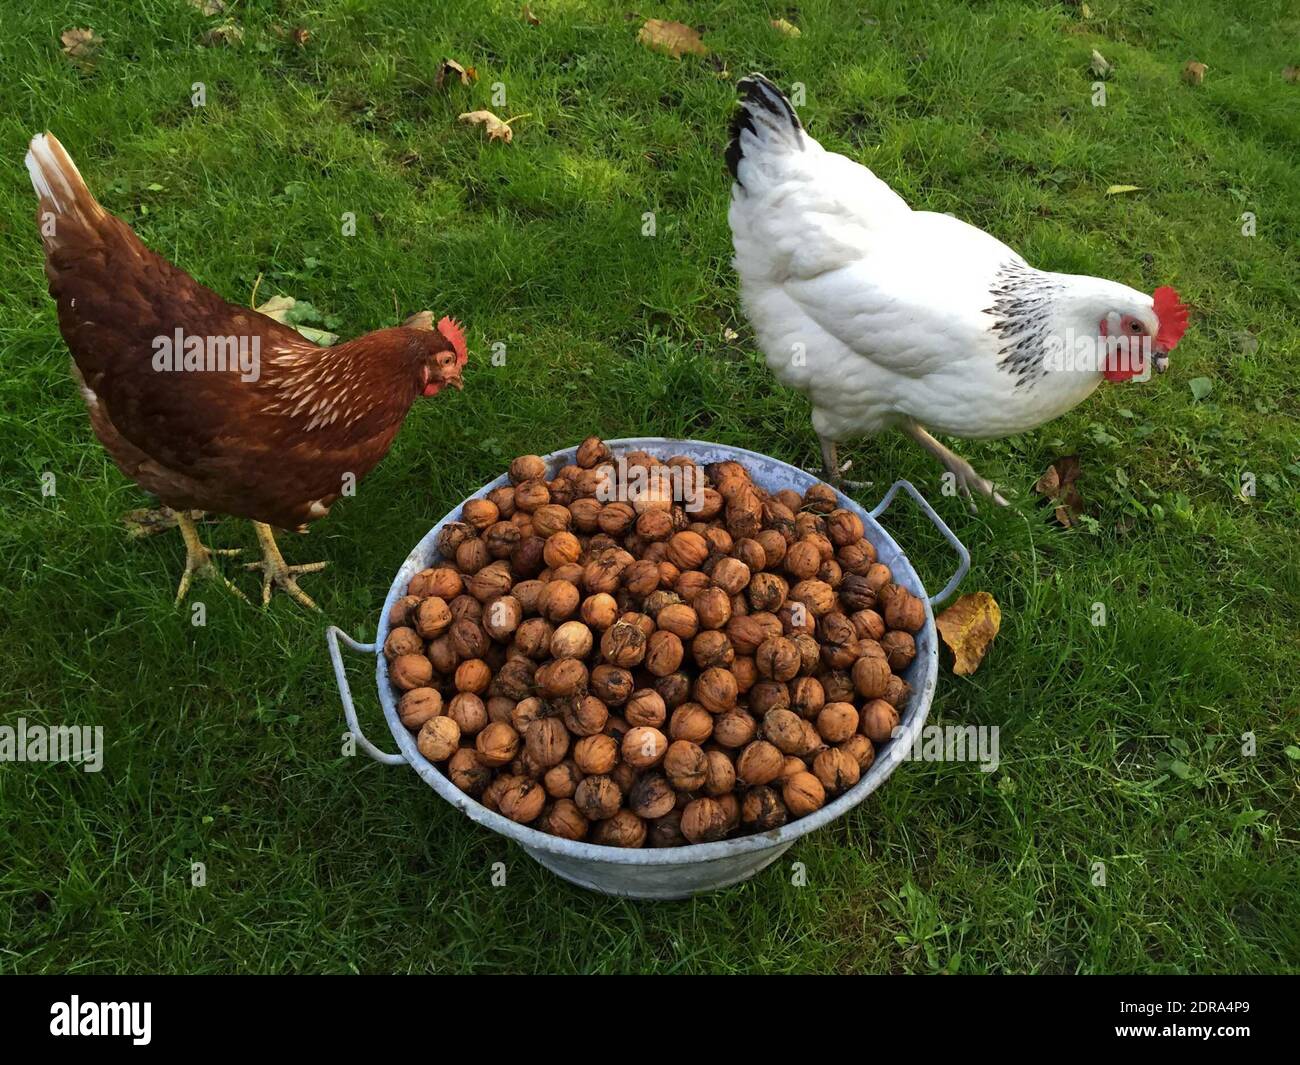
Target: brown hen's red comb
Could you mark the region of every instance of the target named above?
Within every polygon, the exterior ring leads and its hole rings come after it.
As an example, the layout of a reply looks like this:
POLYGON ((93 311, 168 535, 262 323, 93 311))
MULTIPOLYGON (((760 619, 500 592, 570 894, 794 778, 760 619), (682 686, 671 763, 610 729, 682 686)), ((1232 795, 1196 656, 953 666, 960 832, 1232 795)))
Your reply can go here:
POLYGON ((461 326, 458 322, 449 317, 444 317, 437 324, 438 331, 450 342, 456 352, 458 365, 464 365, 467 361, 467 346, 461 326))
POLYGON ((1188 323, 1188 308, 1180 302, 1178 295, 1172 287, 1162 285, 1153 292, 1154 310, 1157 316, 1159 325, 1155 340, 1156 344, 1166 351, 1173 349, 1185 333, 1188 323))

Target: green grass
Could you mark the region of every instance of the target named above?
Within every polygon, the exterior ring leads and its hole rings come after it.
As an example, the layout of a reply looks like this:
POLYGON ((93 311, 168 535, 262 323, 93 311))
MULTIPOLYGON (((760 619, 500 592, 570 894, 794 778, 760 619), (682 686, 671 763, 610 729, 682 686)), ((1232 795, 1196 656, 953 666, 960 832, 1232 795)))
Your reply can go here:
MULTIPOLYGON (((1064 3, 812 0, 766 11, 744 0, 661 4, 640 13, 701 25, 715 58, 676 60, 644 50, 622 5, 532 0, 543 25, 527 26, 515 2, 231 1, 243 45, 201 48, 208 19, 181 0, 122 5, 1 3, 0 351, 0 558, 5 571, 0 691, 3 719, 103 725, 109 747, 103 773, 32 764, 0 764, 0 969, 23 971, 791 971, 1274 972, 1300 969, 1297 760, 1300 660, 1300 336, 1295 249, 1300 243, 1300 91, 1280 71, 1299 60, 1300 14, 1286 1, 1090 2, 1091 19, 1064 3), (474 353, 466 392, 417 405, 385 462, 307 538, 285 541, 291 562, 329 558, 331 569, 305 581, 331 621, 366 638, 396 566, 434 521, 517 453, 567 446, 583 434, 693 436, 741 444, 812 468, 817 451, 804 400, 775 386, 738 311, 725 212, 730 187, 720 159, 735 78, 752 69, 807 86, 806 124, 828 146, 864 161, 917 206, 956 213, 1002 237, 1043 268, 1099 273, 1144 289, 1171 282, 1196 311, 1168 375, 1146 386, 1111 387, 1039 433, 960 449, 1015 495, 1013 508, 970 515, 948 498, 937 502, 976 560, 965 589, 989 589, 1003 606, 1003 632, 973 679, 942 673, 934 721, 1000 726, 1002 768, 988 775, 969 764, 905 764, 876 796, 742 887, 676 904, 625 903, 573 889, 453 811, 411 772, 340 757, 342 718, 322 639, 325 621, 279 599, 266 614, 205 585, 206 627, 170 603, 183 556, 178 537, 127 542, 116 518, 145 501, 92 439, 44 286, 23 153, 33 131, 54 129, 103 200, 158 250, 234 301, 281 292, 311 300, 354 336, 423 306, 464 319, 474 353), (1091 522, 1064 532, 1035 506, 1031 485, 1054 457, 1078 453, 1091 522), (506 84, 503 118, 526 112, 509 147, 456 124, 457 113, 489 106, 492 82, 506 84), (61 30, 90 25, 105 41, 93 70, 79 70, 58 51, 61 30), (478 68, 478 84, 439 94, 432 79, 443 55, 478 68), (1092 47, 1116 65, 1104 109, 1090 106, 1092 47), (1183 85, 1178 71, 1192 57, 1210 66, 1202 87, 1183 85), (303 49, 274 32, 299 25, 312 33, 303 49), (797 40, 768 27, 780 15, 803 27, 797 40), (190 861, 206 863, 208 886, 190 887, 190 861), (1242 472, 1256 475, 1257 497, 1237 498, 1242 472), (658 236, 640 237, 642 212, 657 212, 658 236), (340 236, 341 212, 356 212, 357 236, 340 236), (792 860, 807 865, 807 887, 790 885, 792 860), (1241 212, 1257 214, 1258 235, 1241 236, 1241 212), (1142 185, 1141 193, 1106 197, 1108 184, 1142 185), (207 107, 188 102, 196 81, 207 84, 207 107), (494 862, 507 863, 507 886, 491 886, 494 862), (41 496, 41 473, 56 474, 57 495, 41 496), (488 362, 492 343, 506 343, 506 365, 488 362), (1199 402, 1188 382, 1213 381, 1199 402)), ((911 480, 938 499, 938 466, 893 434, 849 448, 858 477, 911 480)), ((901 504, 888 522, 933 588, 946 579, 949 557, 930 527, 901 504)), ((370 734, 384 733, 364 663, 352 675, 370 734)), ((216 546, 253 545, 248 524, 227 521, 202 532, 216 546)))

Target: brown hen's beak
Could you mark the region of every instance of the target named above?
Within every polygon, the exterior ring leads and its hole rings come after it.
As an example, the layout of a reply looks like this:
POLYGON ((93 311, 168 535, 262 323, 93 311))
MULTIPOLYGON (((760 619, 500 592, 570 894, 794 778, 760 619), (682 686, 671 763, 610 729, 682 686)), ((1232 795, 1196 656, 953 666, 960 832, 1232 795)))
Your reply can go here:
POLYGON ((464 383, 461 376, 458 375, 448 379, 445 383, 453 387, 458 391, 464 391, 464 383))

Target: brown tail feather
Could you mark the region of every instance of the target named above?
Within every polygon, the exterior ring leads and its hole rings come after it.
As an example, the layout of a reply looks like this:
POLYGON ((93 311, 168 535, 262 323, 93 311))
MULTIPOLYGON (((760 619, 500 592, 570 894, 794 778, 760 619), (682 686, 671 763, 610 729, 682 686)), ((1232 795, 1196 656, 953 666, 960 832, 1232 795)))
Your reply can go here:
POLYGON ((59 244, 59 225, 61 219, 79 223, 79 227, 92 228, 107 214, 90 192, 73 161, 56 137, 46 132, 33 138, 25 161, 40 204, 38 220, 43 242, 49 250, 59 244))

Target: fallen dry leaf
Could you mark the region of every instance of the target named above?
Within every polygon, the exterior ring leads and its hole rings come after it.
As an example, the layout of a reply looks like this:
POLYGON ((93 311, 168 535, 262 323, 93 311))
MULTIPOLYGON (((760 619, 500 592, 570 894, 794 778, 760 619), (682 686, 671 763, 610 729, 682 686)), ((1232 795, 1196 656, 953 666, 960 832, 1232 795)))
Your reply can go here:
POLYGON ((522 11, 522 16, 529 25, 538 26, 541 24, 541 20, 533 12, 529 4, 524 4, 522 11))
POLYGON ((708 55, 709 49, 702 41, 698 32, 691 27, 675 21, 652 19, 645 22, 638 33, 638 41, 650 48, 680 59, 683 54, 708 55))
POLYGON ((72 28, 61 33, 62 51, 72 59, 86 61, 93 59, 103 42, 102 38, 98 37, 91 28, 72 28))
POLYGON ((1093 49, 1091 53, 1090 62, 1090 70, 1097 78, 1104 78, 1114 70, 1113 65, 1104 58, 1099 51, 1093 49))
POLYGON ((513 133, 510 123, 520 118, 528 116, 521 115, 509 120, 503 120, 490 111, 482 110, 459 114, 458 121, 472 124, 479 124, 483 126, 489 140, 500 140, 507 144, 512 142, 513 133))
POLYGON ((799 28, 784 18, 780 18, 771 20, 771 26, 784 35, 792 38, 801 36, 801 32, 799 28))
POLYGON ((1106 190, 1106 195, 1112 195, 1128 193, 1142 190, 1143 187, 1132 185, 1126 185, 1118 184, 1109 186, 1106 190))
POLYGON ((262 304, 254 308, 257 312, 265 315, 282 324, 287 325, 312 342, 322 346, 331 346, 339 342, 339 335, 328 331, 314 328, 303 324, 291 322, 288 317, 297 305, 297 301, 294 297, 281 295, 273 297, 262 304))
POLYGON ((1084 510, 1084 501, 1077 487, 1076 482, 1081 472, 1081 464, 1078 456, 1069 456, 1056 460, 1039 479, 1033 489, 1054 507, 1054 518, 1064 527, 1071 527, 1084 510))
POLYGON ((304 27, 298 27, 293 30, 291 36, 294 43, 299 47, 305 47, 310 40, 311 35, 309 30, 304 27))
POLYGON ((936 618, 936 625, 943 640, 954 655, 953 673, 967 677, 976 671, 1000 627, 1000 607, 989 592, 977 592, 962 596, 936 618))
POLYGON ((1203 83, 1205 75, 1208 69, 1206 64, 1195 61, 1189 60, 1184 66, 1182 70, 1182 77, 1185 82, 1191 85, 1199 85, 1203 83))
POLYGON ((441 90, 446 84, 458 81, 462 85, 468 85, 477 80, 478 76, 475 67, 466 68, 451 58, 444 58, 437 71, 435 78, 435 87, 441 90))
POLYGON ((226 9, 223 0, 189 0, 190 5, 201 13, 206 16, 214 16, 221 13, 226 9))
POLYGON ((221 45, 236 45, 242 43, 244 36, 242 28, 233 23, 226 23, 209 29, 201 36, 200 43, 207 47, 213 47, 221 45))
POLYGON ((1285 81, 1292 84, 1300 82, 1300 67, 1294 66, 1288 66, 1283 69, 1282 76, 1285 81))

